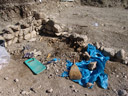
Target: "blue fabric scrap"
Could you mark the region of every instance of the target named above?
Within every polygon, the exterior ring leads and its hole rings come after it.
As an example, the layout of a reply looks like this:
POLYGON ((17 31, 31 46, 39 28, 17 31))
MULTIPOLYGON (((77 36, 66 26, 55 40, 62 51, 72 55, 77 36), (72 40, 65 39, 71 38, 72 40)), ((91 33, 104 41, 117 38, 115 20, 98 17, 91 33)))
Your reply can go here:
MULTIPOLYGON (((87 52, 88 52, 91 57, 90 60, 87 61, 83 60, 81 62, 77 62, 75 63, 78 67, 82 75, 82 78, 79 80, 71 80, 78 83, 82 86, 86 87, 86 85, 89 81, 89 83, 93 83, 93 85, 96 80, 97 82, 97 84, 101 87, 105 89, 107 89, 108 85, 108 75, 105 73, 104 72, 106 61, 110 59, 109 57, 105 57, 100 51, 96 49, 96 47, 90 44, 88 44, 87 52), (95 70, 91 71, 88 69, 88 64, 92 62, 94 62, 97 61, 97 66, 95 70)), ((70 69, 73 64, 73 63, 67 60, 67 66, 66 64, 68 72, 64 71, 61 75, 63 77, 68 77, 69 75, 69 73, 68 73, 70 69)), ((92 85, 91 88, 93 87, 92 85)))

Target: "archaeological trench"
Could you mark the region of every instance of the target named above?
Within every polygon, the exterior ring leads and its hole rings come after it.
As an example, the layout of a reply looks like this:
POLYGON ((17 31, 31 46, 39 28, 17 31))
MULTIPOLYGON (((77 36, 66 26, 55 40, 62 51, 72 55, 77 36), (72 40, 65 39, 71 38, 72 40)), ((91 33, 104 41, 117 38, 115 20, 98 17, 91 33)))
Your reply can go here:
MULTIPOLYGON (((75 0, 71 2, 62 2, 65 0, 4 0, 0 0, 0 40, 5 40, 5 47, 11 58, 9 64, 1 69, 0 72, 1 77, 0 82, 0 96, 128 96, 128 42, 127 38, 128 34, 128 28, 127 23, 128 17, 127 13, 128 5, 128 0, 75 0), (105 90, 101 88, 95 83, 92 89, 85 88, 76 83, 72 82, 69 78, 60 77, 61 73, 66 70, 66 60, 73 61, 74 56, 76 56, 79 62, 80 61, 87 58, 87 44, 92 44, 106 56, 110 56, 110 60, 106 64, 105 73, 109 74, 108 75, 109 84, 107 89, 105 90), (35 52, 35 58, 44 64, 54 58, 58 58, 61 60, 56 62, 51 62, 51 64, 46 65, 47 69, 43 72, 38 75, 34 75, 24 63, 24 61, 28 59, 23 58, 24 54, 25 47, 28 53, 29 51, 35 52), (110 7, 110 10, 115 10, 120 9, 127 14, 119 15, 126 19, 119 19, 120 21, 116 19, 110 21, 104 18, 107 23, 105 24, 96 23, 102 19, 94 19, 97 17, 93 17, 93 13, 100 17, 100 15, 103 16, 110 17, 106 14, 101 14, 97 15, 99 11, 105 12, 105 10, 109 10, 110 7), (97 21, 97 22, 94 22, 92 27, 88 27, 90 22, 82 23, 76 20, 83 18, 85 18, 89 15, 92 15, 92 18, 86 19, 97 21), (94 30, 100 31, 100 25, 107 28, 110 32, 106 33, 93 33, 94 30), (120 33, 116 33, 111 33, 111 28, 113 31, 115 27, 116 32, 120 28, 124 30, 124 34, 120 33), (122 22, 127 25, 118 26, 114 25, 118 22, 122 22), (70 18, 70 20, 66 19, 71 14, 73 14, 73 19, 70 18), (120 38, 119 41, 115 40, 115 38, 120 38), (113 21, 112 25, 108 25, 113 21), (113 37, 114 34, 118 37, 113 37), (80 11, 82 13, 76 13, 80 11), (111 27, 110 31, 108 27, 111 27), (83 12, 80 10, 84 10, 83 12), (88 12, 88 14, 84 14, 88 12), (90 29, 92 32, 91 34, 90 29)), ((110 11, 112 16, 113 16, 112 11, 110 11)), ((115 14, 117 15, 118 11, 115 14)))

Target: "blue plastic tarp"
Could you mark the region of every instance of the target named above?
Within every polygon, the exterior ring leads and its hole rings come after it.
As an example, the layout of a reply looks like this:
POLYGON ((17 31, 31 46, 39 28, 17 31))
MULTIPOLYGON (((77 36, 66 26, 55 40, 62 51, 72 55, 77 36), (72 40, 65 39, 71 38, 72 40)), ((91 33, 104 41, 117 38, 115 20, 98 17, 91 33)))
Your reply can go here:
MULTIPOLYGON (((108 85, 108 75, 105 73, 104 72, 106 61, 109 60, 109 57, 105 57, 100 51, 96 49, 96 47, 90 44, 88 44, 87 52, 88 52, 91 57, 90 60, 87 61, 83 60, 81 62, 77 62, 75 63, 78 67, 82 75, 82 78, 79 80, 71 80, 78 83, 82 86, 86 87, 87 82, 88 83, 92 83, 93 85, 96 80, 97 82, 97 84, 101 87, 105 89, 107 89, 108 85), (91 71, 88 69, 88 64, 92 63, 90 62, 95 62, 95 61, 97 62, 97 66, 95 70, 91 71)), ((65 71, 60 75, 63 77, 68 77, 69 75, 69 71, 71 67, 73 64, 73 63, 67 60, 67 66, 66 64, 68 72, 66 71, 65 71)), ((94 86, 89 87, 91 88, 94 86)))

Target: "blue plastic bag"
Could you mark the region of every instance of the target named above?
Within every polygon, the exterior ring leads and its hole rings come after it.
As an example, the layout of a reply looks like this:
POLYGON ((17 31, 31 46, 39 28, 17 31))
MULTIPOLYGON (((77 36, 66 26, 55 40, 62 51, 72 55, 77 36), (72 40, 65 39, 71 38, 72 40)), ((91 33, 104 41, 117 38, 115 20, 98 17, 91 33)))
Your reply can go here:
MULTIPOLYGON (((89 83, 93 83, 93 85, 96 80, 98 84, 98 85, 105 89, 107 89, 108 85, 108 75, 104 73, 104 71, 105 65, 107 60, 109 60, 109 57, 105 57, 100 51, 96 49, 96 47, 90 44, 88 44, 87 52, 88 52, 91 57, 90 60, 87 61, 83 60, 81 62, 77 62, 75 63, 78 67, 82 75, 82 78, 79 80, 71 80, 78 83, 82 86, 86 87, 86 85, 89 81, 89 83), (94 62, 97 61, 97 66, 95 70, 91 71, 88 69, 88 64, 92 63, 90 62, 94 62)), ((68 77, 69 75, 69 73, 68 73, 70 69, 73 64, 72 62, 68 61, 67 62, 67 66, 66 64, 68 72, 64 71, 61 75, 63 77, 68 77)), ((92 85, 91 88, 93 87, 92 85)))

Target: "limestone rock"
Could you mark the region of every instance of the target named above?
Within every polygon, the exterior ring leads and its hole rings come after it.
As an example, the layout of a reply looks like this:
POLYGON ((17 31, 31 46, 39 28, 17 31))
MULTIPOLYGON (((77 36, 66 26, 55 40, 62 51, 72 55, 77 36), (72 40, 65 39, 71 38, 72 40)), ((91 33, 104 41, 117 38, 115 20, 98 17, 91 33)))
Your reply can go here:
POLYGON ((12 44, 12 40, 8 40, 10 41, 7 41, 7 46, 11 45, 12 44))
POLYGON ((3 36, 6 40, 10 40, 14 38, 14 34, 4 34, 3 36))
POLYGON ((35 30, 31 32, 31 38, 36 37, 37 33, 35 30))
POLYGON ((56 24, 54 24, 53 29, 54 32, 59 33, 57 32, 62 32, 62 27, 61 29, 60 25, 56 24))
POLYGON ((19 32, 19 36, 23 36, 23 30, 20 30, 19 32))
POLYGON ((31 42, 36 41, 36 38, 32 38, 28 41, 31 42))
POLYGON ((122 60, 124 60, 126 56, 126 52, 122 49, 120 50, 116 53, 116 58, 122 60))
POLYGON ((83 58, 86 60, 88 60, 92 57, 87 53, 89 52, 85 52, 84 54, 83 52, 83 58))
POLYGON ((0 35, 0 40, 4 40, 3 36, 0 35))
POLYGON ((106 56, 114 57, 116 52, 116 50, 112 48, 104 48, 103 50, 103 54, 106 56))
POLYGON ((24 35, 28 34, 30 32, 30 28, 27 28, 22 30, 24 35))
POLYGON ((98 50, 100 47, 100 46, 99 42, 95 42, 95 44, 94 44, 98 50))
POLYGON ((75 33, 69 36, 71 37, 69 38, 73 39, 77 39, 77 41, 82 41, 87 42, 88 41, 88 37, 86 35, 82 35, 75 33))
POLYGON ((25 23, 21 25, 21 29, 29 28, 31 26, 29 24, 25 23))
POLYGON ((13 30, 11 28, 7 28, 2 30, 4 32, 2 33, 14 34, 13 30))
POLYGON ((15 31, 15 36, 18 37, 18 36, 20 32, 21 31, 17 31, 16 33, 15 31))
POLYGON ((24 38, 26 40, 30 39, 31 38, 31 34, 29 33, 25 35, 24 38))
POLYGON ((34 16, 36 20, 46 18, 44 14, 42 12, 38 12, 34 11, 34 16))
POLYGON ((18 41, 18 37, 15 37, 12 41, 12 43, 16 43, 18 41))
POLYGON ((47 89, 46 92, 47 93, 52 93, 53 91, 52 87, 51 89, 47 89))
POLYGON ((9 27, 15 32, 20 30, 20 26, 12 25, 9 27))
POLYGON ((97 62, 90 62, 92 63, 88 64, 88 69, 90 70, 94 70, 96 67, 97 62))

